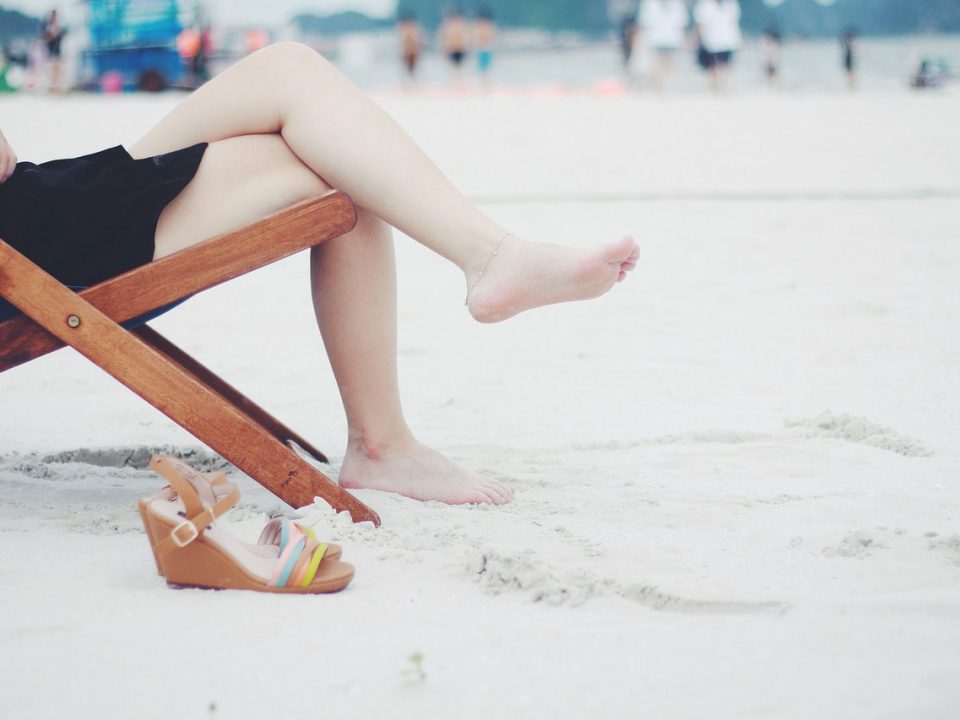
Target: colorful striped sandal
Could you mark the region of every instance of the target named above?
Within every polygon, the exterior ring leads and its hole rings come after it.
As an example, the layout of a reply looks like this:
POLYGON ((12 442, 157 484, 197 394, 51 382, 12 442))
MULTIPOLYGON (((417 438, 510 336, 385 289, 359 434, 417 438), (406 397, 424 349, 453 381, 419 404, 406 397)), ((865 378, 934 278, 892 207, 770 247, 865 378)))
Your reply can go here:
MULTIPOLYGON (((207 482, 198 484, 202 502, 209 503, 218 517, 234 506, 239 500, 239 490, 228 479, 226 474, 220 471, 200 473, 207 482)), ((250 551, 276 557, 276 550, 261 547, 261 545, 286 545, 286 538, 296 530, 305 535, 311 540, 315 540, 316 536, 312 528, 306 528, 286 518, 275 518, 269 522, 262 532, 257 545, 245 543, 250 551), (291 524, 293 528, 282 528, 280 524, 291 524)), ((138 509, 145 527, 151 547, 155 546, 158 539, 153 536, 150 524, 147 520, 147 509, 152 502, 159 500, 178 503, 178 497, 171 485, 167 485, 154 495, 138 500, 138 509)), ((158 463, 153 469, 170 481, 170 475, 176 475, 181 479, 186 479, 183 473, 177 468, 186 468, 191 473, 198 473, 195 469, 178 460, 171 458, 165 458, 166 462, 158 463)), ((341 557, 342 549, 338 544, 329 543, 323 558, 333 560, 341 557)), ((157 573, 163 576, 161 566, 157 563, 157 573)), ((179 510, 185 512, 182 501, 179 510)))
POLYGON ((282 517, 269 522, 256 545, 241 542, 214 521, 239 501, 239 492, 222 473, 204 474, 173 458, 155 456, 149 465, 170 482, 170 487, 138 503, 159 571, 171 586, 253 590, 268 592, 305 594, 335 592, 346 588, 354 575, 353 567, 330 555, 330 546, 319 542, 312 532, 282 517))

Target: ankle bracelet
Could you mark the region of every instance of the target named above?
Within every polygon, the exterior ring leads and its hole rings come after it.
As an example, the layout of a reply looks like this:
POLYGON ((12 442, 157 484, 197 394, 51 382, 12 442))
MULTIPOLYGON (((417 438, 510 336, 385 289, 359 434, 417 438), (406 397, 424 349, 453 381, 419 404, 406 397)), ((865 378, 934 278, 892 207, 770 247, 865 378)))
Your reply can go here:
POLYGON ((515 235, 511 232, 507 232, 499 239, 494 248, 488 257, 483 267, 478 275, 468 289, 464 304, 466 306, 472 293, 477 285, 484 276, 492 260, 498 253, 502 244, 506 238, 515 235))

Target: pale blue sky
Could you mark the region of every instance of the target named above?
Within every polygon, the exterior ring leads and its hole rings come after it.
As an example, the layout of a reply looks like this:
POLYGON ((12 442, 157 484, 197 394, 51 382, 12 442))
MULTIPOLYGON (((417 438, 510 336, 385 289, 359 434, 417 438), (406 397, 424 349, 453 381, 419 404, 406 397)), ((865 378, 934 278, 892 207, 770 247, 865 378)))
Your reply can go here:
MULTIPOLYGON (((321 14, 352 9, 378 16, 385 16, 392 13, 395 7, 395 0, 207 0, 206 4, 217 19, 229 19, 231 23, 243 24, 250 23, 279 24, 292 15, 302 11, 315 12, 321 14)), ((66 10, 79 4, 76 0, 61 2, 54 0, 0 0, 0 7, 19 10, 33 15, 40 16, 55 7, 66 10)), ((194 4, 191 0, 188 5, 194 4)))

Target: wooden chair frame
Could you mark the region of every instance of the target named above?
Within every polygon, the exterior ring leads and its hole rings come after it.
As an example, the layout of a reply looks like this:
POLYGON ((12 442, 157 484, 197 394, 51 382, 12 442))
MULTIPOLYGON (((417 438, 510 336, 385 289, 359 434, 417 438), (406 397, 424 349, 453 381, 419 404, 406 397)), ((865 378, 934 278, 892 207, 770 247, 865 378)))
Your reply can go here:
POLYGON ((289 444, 294 443, 319 461, 328 462, 322 452, 146 324, 128 331, 121 324, 352 230, 357 220, 356 209, 345 194, 334 192, 295 205, 235 231, 229 232, 138 268, 77 293, 62 284, 0 239, 0 295, 24 314, 0 324, 0 373, 69 345, 265 487, 296 508, 310 504, 318 495, 338 511, 347 510, 355 522, 368 521, 380 525, 377 514, 299 456, 289 444))

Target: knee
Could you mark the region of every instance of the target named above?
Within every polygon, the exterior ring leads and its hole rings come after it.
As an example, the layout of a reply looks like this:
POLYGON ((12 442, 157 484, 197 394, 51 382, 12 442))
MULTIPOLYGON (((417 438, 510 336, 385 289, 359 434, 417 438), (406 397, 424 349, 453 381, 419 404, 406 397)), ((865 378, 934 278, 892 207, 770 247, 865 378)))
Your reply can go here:
POLYGON ((291 203, 329 192, 331 187, 298 158, 279 134, 257 134, 230 138, 212 143, 203 159, 210 169, 216 169, 220 183, 228 187, 233 183, 242 183, 243 193, 256 205, 272 210, 281 208, 291 203))
POLYGON ((305 85, 310 84, 315 94, 323 91, 339 73, 321 54, 304 44, 290 41, 271 44, 251 57, 251 68, 256 68, 256 82, 263 84, 265 96, 278 100, 281 108, 301 100, 305 85))
POLYGON ((297 72, 312 63, 328 64, 327 60, 318 52, 303 43, 292 41, 282 41, 270 45, 260 51, 268 61, 292 72, 297 72))
POLYGON ((357 206, 357 220, 356 229, 362 236, 371 238, 384 239, 389 239, 392 237, 391 226, 375 214, 365 209, 357 206))

